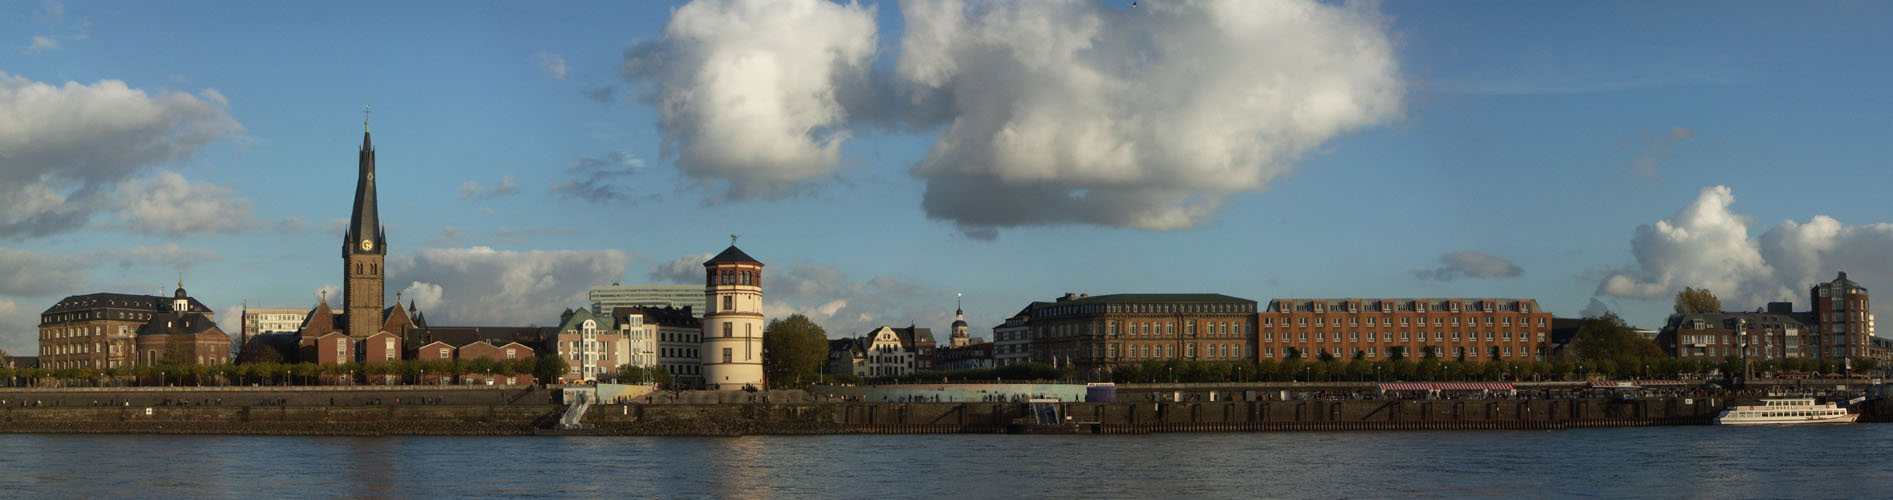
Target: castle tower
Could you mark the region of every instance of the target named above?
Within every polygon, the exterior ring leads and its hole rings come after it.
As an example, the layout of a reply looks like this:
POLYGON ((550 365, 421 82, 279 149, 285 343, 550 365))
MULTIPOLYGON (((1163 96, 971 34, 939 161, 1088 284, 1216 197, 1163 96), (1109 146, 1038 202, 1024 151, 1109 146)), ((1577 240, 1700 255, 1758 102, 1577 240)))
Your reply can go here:
POLYGON ((379 332, 382 323, 381 316, 385 299, 385 232, 378 220, 375 180, 375 154, 365 120, 363 141, 358 158, 358 177, 353 208, 348 230, 343 240, 342 255, 344 262, 344 303, 346 315, 345 333, 351 337, 366 337, 379 332))
POLYGON ((762 363, 764 319, 762 314, 761 271, 763 265, 737 248, 732 237, 732 245, 705 263, 706 273, 706 313, 702 320, 700 359, 705 388, 715 390, 739 390, 751 385, 761 390, 764 386, 762 363))

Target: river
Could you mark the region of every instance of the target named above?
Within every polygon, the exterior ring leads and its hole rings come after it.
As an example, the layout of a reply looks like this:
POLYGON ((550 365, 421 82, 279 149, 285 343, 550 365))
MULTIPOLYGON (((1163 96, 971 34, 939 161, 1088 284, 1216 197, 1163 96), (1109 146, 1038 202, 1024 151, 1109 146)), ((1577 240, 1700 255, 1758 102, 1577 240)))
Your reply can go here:
POLYGON ((274 498, 295 497, 424 498, 1099 498, 1364 498, 1409 497, 1458 498, 1883 498, 1893 494, 1893 462, 1884 446, 1893 439, 1893 424, 1782 427, 1689 426, 1545 431, 1405 431, 1158 434, 1141 436, 935 435, 756 436, 735 438, 561 437, 396 437, 372 438, 106 435, 0 435, 0 498, 274 498))

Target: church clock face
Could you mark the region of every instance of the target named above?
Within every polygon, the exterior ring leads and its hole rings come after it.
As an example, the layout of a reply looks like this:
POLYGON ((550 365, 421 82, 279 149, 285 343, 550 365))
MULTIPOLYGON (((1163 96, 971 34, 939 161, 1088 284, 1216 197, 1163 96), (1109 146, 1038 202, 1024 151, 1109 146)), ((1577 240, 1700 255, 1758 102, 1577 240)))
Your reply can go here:
POLYGON ((374 245, 372 241, 364 239, 360 243, 360 247, 365 251, 372 251, 374 245))

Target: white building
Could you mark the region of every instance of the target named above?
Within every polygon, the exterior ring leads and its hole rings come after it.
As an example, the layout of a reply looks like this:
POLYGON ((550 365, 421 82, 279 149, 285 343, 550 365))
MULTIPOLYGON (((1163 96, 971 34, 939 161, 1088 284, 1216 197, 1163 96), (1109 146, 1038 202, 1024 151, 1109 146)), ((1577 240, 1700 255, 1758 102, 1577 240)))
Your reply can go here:
POLYGON ((761 273, 763 265, 732 245, 705 263, 706 273, 706 307, 702 322, 701 360, 704 388, 715 390, 738 390, 752 387, 760 389, 765 385, 762 364, 764 325, 762 302, 761 273))
POLYGON ((244 307, 240 334, 245 337, 274 332, 296 332, 309 312, 309 308, 244 307))
POLYGON ((651 363, 639 366, 659 366, 671 375, 672 383, 685 387, 696 387, 700 385, 702 375, 699 355, 701 330, 701 321, 682 308, 664 307, 625 307, 613 310, 613 316, 620 325, 635 322, 641 325, 648 338, 645 355, 651 363))
POLYGON ((615 283, 609 286, 595 286, 590 289, 589 296, 593 310, 601 313, 610 312, 622 307, 661 307, 691 308, 692 314, 700 318, 705 309, 705 293, 702 287, 690 285, 619 285, 615 283))
POLYGON ((914 371, 916 354, 903 339, 899 331, 887 326, 882 326, 863 337, 860 343, 866 352, 865 369, 867 376, 874 377, 908 375, 914 371))
POLYGON ((1032 309, 1040 304, 1036 302, 1008 319, 1001 325, 994 327, 994 363, 996 367, 1028 362, 1031 358, 1032 350, 1032 342, 1029 321, 1032 309))

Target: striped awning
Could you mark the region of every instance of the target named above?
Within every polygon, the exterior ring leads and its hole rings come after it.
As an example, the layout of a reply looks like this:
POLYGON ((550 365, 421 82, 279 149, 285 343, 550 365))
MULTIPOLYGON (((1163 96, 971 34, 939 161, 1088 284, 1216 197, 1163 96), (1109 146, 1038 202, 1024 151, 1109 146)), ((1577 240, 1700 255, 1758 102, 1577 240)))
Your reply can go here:
POLYGON ((1514 390, 1512 384, 1508 383, 1441 383, 1437 385, 1439 390, 1466 391, 1509 391, 1514 390))
POLYGON ((1383 383, 1379 385, 1381 391, 1511 391, 1515 389, 1513 385, 1509 383, 1468 382, 1450 382, 1448 383, 1383 383))
POLYGON ((1636 382, 1622 381, 1591 381, 1588 385, 1592 388, 1633 388, 1637 387, 1636 382))

